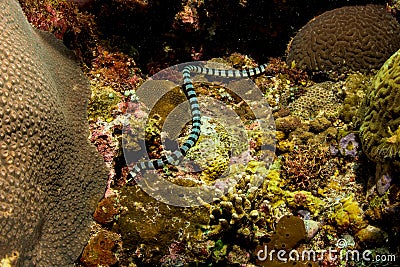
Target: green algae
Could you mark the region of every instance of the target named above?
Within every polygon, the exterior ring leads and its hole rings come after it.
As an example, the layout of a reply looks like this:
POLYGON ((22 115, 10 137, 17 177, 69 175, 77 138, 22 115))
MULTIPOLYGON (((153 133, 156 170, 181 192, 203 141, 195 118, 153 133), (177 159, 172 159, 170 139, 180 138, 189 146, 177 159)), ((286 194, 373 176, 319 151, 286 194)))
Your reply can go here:
POLYGON ((213 248, 212 257, 215 262, 218 262, 224 259, 224 258, 227 254, 228 245, 223 243, 224 242, 220 239, 215 242, 215 247, 213 248))

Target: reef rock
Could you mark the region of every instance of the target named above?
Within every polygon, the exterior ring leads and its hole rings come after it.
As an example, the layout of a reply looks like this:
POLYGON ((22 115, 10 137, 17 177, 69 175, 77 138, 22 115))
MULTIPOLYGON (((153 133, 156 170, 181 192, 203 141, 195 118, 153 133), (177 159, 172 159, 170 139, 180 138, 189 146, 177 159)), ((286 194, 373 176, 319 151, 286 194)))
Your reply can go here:
POLYGON ((0 14, 0 178, 0 262, 6 261, 13 266, 73 266, 89 237, 92 214, 105 189, 107 174, 103 160, 88 140, 89 135, 86 111, 86 107, 90 91, 87 82, 74 59, 73 53, 50 34, 36 30, 30 26, 17 2, 13 0, 0 0, 1 5, 0 14))
POLYGON ((350 69, 355 70, 366 71, 380 68, 390 55, 400 48, 400 25, 393 16, 387 13, 384 6, 376 5, 369 5, 365 6, 348 6, 336 9, 326 12, 310 21, 298 32, 289 45, 288 50, 287 63, 291 64, 295 63, 296 66, 315 71, 337 71, 342 72, 350 69))

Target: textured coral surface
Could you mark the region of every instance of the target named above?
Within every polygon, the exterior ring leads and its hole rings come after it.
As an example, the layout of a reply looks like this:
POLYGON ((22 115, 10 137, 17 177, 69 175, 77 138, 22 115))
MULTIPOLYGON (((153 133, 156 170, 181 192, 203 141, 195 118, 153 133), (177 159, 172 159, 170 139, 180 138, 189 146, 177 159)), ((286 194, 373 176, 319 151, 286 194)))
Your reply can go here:
POLYGON ((292 110, 293 114, 306 118, 310 117, 310 118, 318 116, 322 114, 333 114, 337 112, 338 106, 337 104, 338 100, 335 94, 338 90, 338 85, 336 85, 332 82, 328 81, 326 82, 320 83, 312 86, 307 90, 305 94, 301 96, 289 105, 289 108, 292 110))
POLYGON ((375 77, 371 86, 367 94, 365 102, 361 113, 363 121, 360 130, 360 134, 364 151, 370 159, 376 162, 381 162, 387 160, 399 160, 400 156, 400 92, 400 49, 388 60, 384 64, 375 77))
POLYGON ((348 69, 365 71, 371 69, 378 69, 384 63, 386 59, 400 47, 400 24, 389 14, 385 10, 385 6, 373 5, 365 6, 350 6, 339 8, 326 12, 307 23, 296 35, 289 46, 287 61, 288 65, 294 62, 298 66, 312 70, 318 70, 327 71, 331 70, 338 71, 343 71, 348 69))
POLYGON ((50 34, 33 29, 28 23, 16 1, 2 0, 0 12, 0 123, 0 259, 11 258, 14 266, 72 266, 82 251, 89 236, 92 214, 99 199, 104 193, 107 178, 103 161, 94 148, 88 141, 88 124, 86 118, 86 105, 90 91, 87 82, 73 58, 73 54, 50 34))

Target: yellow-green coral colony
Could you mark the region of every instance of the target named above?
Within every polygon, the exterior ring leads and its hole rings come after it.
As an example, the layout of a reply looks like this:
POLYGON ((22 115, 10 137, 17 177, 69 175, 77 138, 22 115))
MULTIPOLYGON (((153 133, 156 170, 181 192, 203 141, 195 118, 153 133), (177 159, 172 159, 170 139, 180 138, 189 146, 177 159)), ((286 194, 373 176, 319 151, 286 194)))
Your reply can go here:
POLYGON ((376 75, 373 81, 372 85, 367 94, 365 102, 360 115, 362 120, 360 131, 365 152, 372 160, 377 161, 387 160, 399 158, 400 154, 400 137, 398 139, 400 123, 400 107, 399 103, 400 95, 400 53, 398 50, 383 66, 376 75))
POLYGON ((368 91, 363 104, 360 110, 359 116, 361 121, 360 134, 364 152, 372 161, 381 163, 393 161, 399 162, 400 156, 400 65, 400 49, 388 59, 376 75, 368 91))

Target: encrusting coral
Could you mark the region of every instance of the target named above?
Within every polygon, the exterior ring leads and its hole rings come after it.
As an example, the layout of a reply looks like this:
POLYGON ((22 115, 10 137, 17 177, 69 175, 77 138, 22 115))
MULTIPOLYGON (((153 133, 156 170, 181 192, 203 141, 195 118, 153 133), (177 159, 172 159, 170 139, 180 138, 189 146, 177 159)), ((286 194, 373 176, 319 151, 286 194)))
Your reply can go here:
POLYGON ((89 129, 86 117, 86 106, 90 91, 88 84, 74 59, 73 53, 51 34, 37 30, 31 27, 17 2, 2 0, 0 12, 0 60, 1 64, 0 81, 0 254, 1 262, 12 260, 15 266, 73 266, 89 237, 92 218, 97 202, 105 192, 107 173, 103 160, 88 139, 89 129))
POLYGON ((293 64, 300 67, 315 71, 337 71, 342 72, 346 70, 355 70, 366 71, 380 68, 387 58, 398 49, 400 48, 400 24, 386 11, 384 6, 376 5, 369 5, 365 6, 347 6, 328 11, 310 21, 298 32, 289 45, 287 60, 288 65, 293 64))

